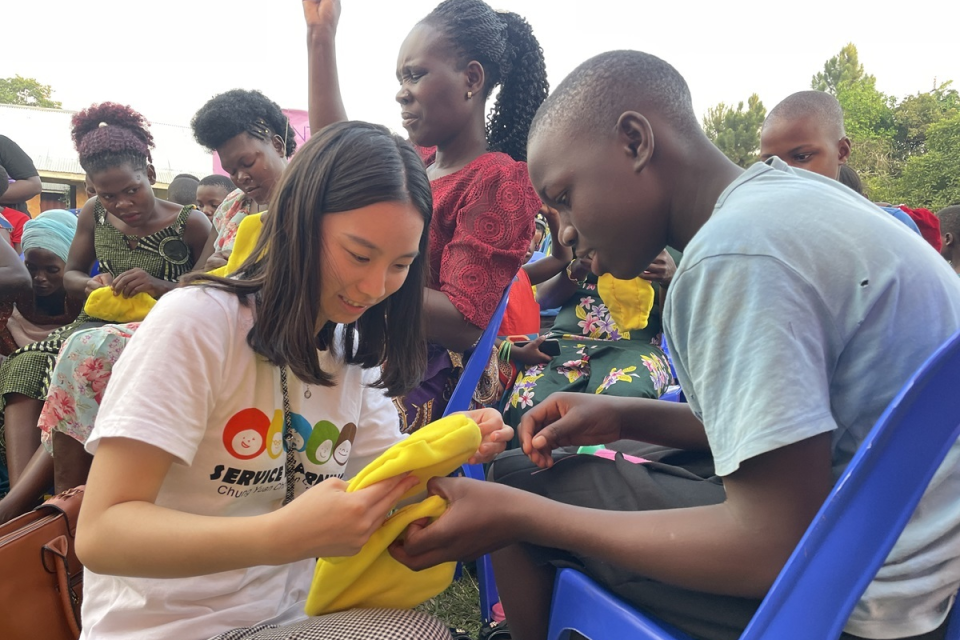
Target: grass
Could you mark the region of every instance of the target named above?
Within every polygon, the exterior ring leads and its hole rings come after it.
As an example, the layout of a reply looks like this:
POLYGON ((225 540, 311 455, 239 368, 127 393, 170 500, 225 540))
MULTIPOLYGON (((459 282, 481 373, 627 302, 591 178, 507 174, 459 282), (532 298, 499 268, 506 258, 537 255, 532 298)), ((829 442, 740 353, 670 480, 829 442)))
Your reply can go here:
POLYGON ((476 637, 481 626, 479 600, 479 587, 476 578, 471 572, 464 570, 460 579, 455 581, 441 594, 417 607, 418 610, 428 613, 445 622, 448 626, 461 628, 467 631, 472 637, 476 637))

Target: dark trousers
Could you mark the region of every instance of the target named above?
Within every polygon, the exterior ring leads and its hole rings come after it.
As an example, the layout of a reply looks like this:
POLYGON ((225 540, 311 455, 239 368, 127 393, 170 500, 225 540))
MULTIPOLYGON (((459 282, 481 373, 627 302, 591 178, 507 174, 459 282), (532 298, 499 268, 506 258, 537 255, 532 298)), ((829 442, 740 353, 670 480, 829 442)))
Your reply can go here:
MULTIPOLYGON (((495 461, 490 472, 492 480, 572 505, 618 511, 636 511, 704 506, 723 502, 725 495, 720 479, 713 474, 712 461, 706 456, 634 443, 618 443, 610 447, 655 461, 645 464, 630 463, 618 456, 617 460, 559 452, 555 453, 556 464, 549 470, 539 470, 519 451, 508 451, 495 461)), ((560 568, 573 568, 586 574, 626 601, 700 640, 737 640, 760 605, 761 600, 703 593, 673 586, 649 579, 615 565, 560 550, 529 546, 529 550, 536 561, 560 568)), ((936 631, 905 640, 941 640, 945 634, 945 624, 936 631)), ((839 640, 857 640, 855 636, 843 634, 839 640)))

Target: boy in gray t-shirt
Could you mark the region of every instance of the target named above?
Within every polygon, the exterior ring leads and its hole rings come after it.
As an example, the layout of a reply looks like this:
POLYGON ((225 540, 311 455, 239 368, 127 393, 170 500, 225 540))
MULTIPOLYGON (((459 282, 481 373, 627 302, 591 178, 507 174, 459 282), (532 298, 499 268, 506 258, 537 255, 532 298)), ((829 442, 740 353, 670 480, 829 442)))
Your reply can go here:
MULTIPOLYGON (((832 180, 787 166, 777 158, 744 171, 727 160, 701 133, 685 81, 670 65, 646 53, 620 51, 599 55, 577 68, 542 106, 531 129, 528 150, 530 177, 546 203, 559 210, 562 224, 557 240, 591 256, 594 272, 636 278, 667 244, 685 253, 670 288, 663 317, 678 374, 690 405, 583 394, 552 394, 526 415, 518 428, 523 451, 544 473, 516 454, 496 461, 493 474, 501 484, 442 479, 431 486, 452 503, 448 512, 433 524, 412 529, 393 553, 414 568, 492 550, 498 585, 513 637, 528 640, 544 637, 555 567, 576 566, 635 604, 701 639, 737 639, 851 457, 886 406, 928 356, 960 328, 960 280, 928 244, 867 201, 832 180), (580 456, 554 457, 556 447, 608 443, 624 438, 713 455, 717 477, 698 476, 681 466, 630 463, 580 456)), ((945 619, 960 580, 960 468, 955 444, 886 563, 852 615, 843 638, 942 638, 945 619)))

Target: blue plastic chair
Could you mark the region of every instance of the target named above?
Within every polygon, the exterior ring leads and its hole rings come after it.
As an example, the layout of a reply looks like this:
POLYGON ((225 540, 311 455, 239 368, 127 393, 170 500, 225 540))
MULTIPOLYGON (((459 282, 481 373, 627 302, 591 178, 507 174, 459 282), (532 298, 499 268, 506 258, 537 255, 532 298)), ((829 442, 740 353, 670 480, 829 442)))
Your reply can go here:
MULTIPOLYGON (((934 474, 960 434, 960 394, 956 394, 956 381, 960 379, 960 332, 943 345, 923 365, 889 405, 848 466, 780 574, 740 640, 826 640, 838 638, 852 610, 892 549, 934 474)), ((548 639, 568 638, 572 629, 592 640, 629 638, 639 640, 676 640, 688 637, 631 608, 581 574, 563 569, 557 576, 548 639)), ((960 607, 953 606, 946 639, 960 640, 960 607)))
MULTIPOLYGON (((504 293, 494 314, 475 347, 473 355, 468 359, 461 376, 452 394, 443 417, 456 412, 468 410, 473 396, 493 349, 504 313, 508 303, 509 293, 513 283, 511 282, 504 293)), ((494 579, 491 561, 487 554, 477 559, 477 570, 480 595, 481 618, 485 622, 492 620, 492 608, 499 600, 494 579)), ((479 464, 471 465, 463 465, 463 473, 466 477, 482 481, 485 480, 483 466, 479 464)))
MULTIPOLYGON (((677 384, 671 384, 659 399, 666 401, 677 402, 686 402, 686 398, 683 394, 682 388, 677 384)), ((671 373, 673 381, 677 379, 676 372, 665 333, 661 335, 661 348, 669 363, 671 373)))

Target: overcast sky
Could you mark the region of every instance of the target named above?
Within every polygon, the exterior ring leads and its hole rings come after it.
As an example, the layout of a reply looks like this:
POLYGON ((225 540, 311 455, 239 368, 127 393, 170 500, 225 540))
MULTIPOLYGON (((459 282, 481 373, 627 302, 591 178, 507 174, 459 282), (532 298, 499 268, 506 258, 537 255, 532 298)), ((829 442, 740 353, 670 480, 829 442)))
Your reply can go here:
MULTIPOLYGON (((609 49, 630 48, 654 53, 675 65, 690 83, 698 116, 720 101, 734 104, 757 91, 768 110, 789 93, 809 88, 811 76, 847 42, 854 42, 867 71, 876 75, 879 90, 898 96, 929 90, 934 83, 952 79, 960 86, 960 59, 953 31, 960 17, 960 2, 917 0, 897 4, 897 13, 880 2, 823 0, 803 2, 644 2, 636 0, 495 0, 493 7, 518 12, 529 20, 544 49, 551 87, 589 56, 609 49)), ((130 104, 154 121, 186 125, 195 111, 212 95, 233 88, 259 89, 286 108, 306 108, 305 30, 299 0, 166 0, 148 3, 128 0, 54 0, 50 2, 12 2, 5 6, 0 78, 20 74, 51 85, 65 109, 80 109, 94 102, 109 100, 130 104)), ((435 0, 344 0, 337 45, 342 86, 349 117, 377 122, 400 130, 399 108, 394 100, 396 54, 407 31, 435 5, 435 0)), ((29 132, 3 132, 17 138, 29 132)))

